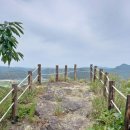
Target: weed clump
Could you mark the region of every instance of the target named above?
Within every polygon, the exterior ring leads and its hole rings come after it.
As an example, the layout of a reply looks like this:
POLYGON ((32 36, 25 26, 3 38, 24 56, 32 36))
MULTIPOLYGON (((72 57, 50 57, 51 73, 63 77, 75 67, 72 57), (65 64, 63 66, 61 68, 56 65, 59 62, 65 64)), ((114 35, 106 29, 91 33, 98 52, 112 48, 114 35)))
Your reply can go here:
MULTIPOLYGON (((120 98, 120 95, 117 93, 115 93, 115 101, 114 101, 120 109, 120 110, 122 113, 123 114, 118 113, 114 107, 112 110, 108 110, 107 96, 106 94, 106 99, 103 95, 103 87, 104 87, 100 82, 96 80, 96 81, 90 84, 90 90, 94 92, 95 93, 95 97, 94 97, 92 102, 93 108, 93 112, 91 116, 92 116, 93 120, 95 120, 94 126, 86 130, 122 130, 124 126, 124 114, 125 106, 125 102, 123 98, 120 98)), ((113 76, 109 78, 111 79, 115 79, 116 81, 116 86, 120 91, 124 92, 125 95, 127 93, 123 91, 125 90, 126 91, 128 90, 125 88, 129 88, 126 86, 129 86, 128 83, 125 82, 118 79, 112 75, 113 76), (121 83, 121 87, 120 85, 121 83)))

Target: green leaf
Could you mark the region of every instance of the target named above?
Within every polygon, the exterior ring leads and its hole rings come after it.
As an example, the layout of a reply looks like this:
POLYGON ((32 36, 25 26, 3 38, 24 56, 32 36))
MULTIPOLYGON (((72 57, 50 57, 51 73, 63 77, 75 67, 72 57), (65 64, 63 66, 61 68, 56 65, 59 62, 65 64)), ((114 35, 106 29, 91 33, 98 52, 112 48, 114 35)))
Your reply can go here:
POLYGON ((19 24, 23 24, 20 22, 14 22, 16 25, 23 29, 23 27, 19 24))
POLYGON ((24 33, 21 28, 14 24, 13 24, 19 31, 21 34, 25 34, 24 33))
POLYGON ((17 46, 18 42, 15 36, 16 36, 16 35, 20 37, 20 34, 24 34, 22 29, 24 28, 20 25, 23 23, 19 22, 4 22, 4 24, 0 24, 0 51, 1 61, 5 62, 3 63, 8 63, 9 66, 12 60, 14 60, 18 62, 22 57, 23 60, 23 54, 20 52, 18 52, 14 49, 17 49, 17 46))
POLYGON ((16 35, 20 37, 20 35, 18 31, 13 27, 11 27, 12 32, 16 34, 16 35))

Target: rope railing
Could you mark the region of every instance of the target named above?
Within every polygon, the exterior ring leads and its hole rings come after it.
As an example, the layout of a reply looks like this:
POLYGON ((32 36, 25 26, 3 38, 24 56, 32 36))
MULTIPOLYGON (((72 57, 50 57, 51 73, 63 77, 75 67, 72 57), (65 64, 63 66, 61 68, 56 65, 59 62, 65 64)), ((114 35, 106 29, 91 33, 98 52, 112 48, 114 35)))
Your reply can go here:
POLYGON ((105 88, 108 95, 109 93, 108 88, 105 86, 105 88))
POLYGON ((101 80, 99 81, 103 84, 105 83, 101 80))
POLYGON ((29 84, 19 96, 17 99, 18 101, 22 96, 25 92, 26 92, 30 85, 29 84))
MULTIPOLYGON (((0 119, 0 123, 8 113, 10 109, 11 109, 14 104, 15 103, 12 103, 7 110, 0 119)), ((14 89, 15 88, 11 89, 9 93, 0 101, 0 106, 7 98, 14 90, 14 89)), ((25 92, 26 92, 30 85, 28 85, 25 89, 19 96, 17 99, 18 100, 22 97, 25 92)), ((18 84, 18 88, 25 80, 26 79, 31 75, 29 75, 23 80, 21 80, 23 81, 19 83, 21 84, 18 84)), ((37 77, 37 76, 36 75, 36 77, 37 77)), ((35 78, 35 80, 36 80, 36 79, 35 78)))
POLYGON ((126 101, 127 98, 124 94, 117 89, 113 84, 112 87, 123 97, 126 101))
MULTIPOLYGON (((56 75, 56 73, 51 73, 49 74, 40 74, 43 76, 56 75)), ((66 73, 70 74, 68 73, 73 73, 75 71, 69 71, 66 73)), ((60 74, 64 74, 66 72, 59 72, 61 73, 57 73, 60 74)))
POLYGON ((38 78, 38 74, 33 80, 32 82, 33 82, 38 78))
MULTIPOLYGON (((65 70, 63 70, 60 73, 58 69, 58 73, 56 72, 55 73, 53 72, 53 73, 45 74, 43 73, 40 75, 45 76, 45 79, 42 77, 42 81, 48 81, 47 79, 48 79, 48 77, 46 77, 46 76, 52 76, 55 75, 56 76, 56 75, 64 75, 64 76, 66 75, 67 76, 68 74, 74 73, 75 76, 75 73, 79 72, 78 73, 87 73, 88 72, 91 72, 87 70, 79 70, 79 69, 76 69, 76 71, 75 70, 65 71, 65 70), (67 75, 66 74, 67 74, 67 75)), ((72 77, 72 76, 71 77, 72 77)))
POLYGON ((104 75, 106 74, 102 71, 100 72, 104 75))
POLYGON ((117 106, 114 99, 115 97, 115 90, 124 100, 125 98, 126 104, 125 109, 124 126, 124 130, 130 130, 128 129, 130 125, 130 118, 127 117, 130 117, 130 95, 125 96, 122 92, 115 87, 115 81, 111 81, 109 77, 107 72, 103 72, 103 69, 98 69, 97 66, 96 67, 95 65, 93 70, 93 66, 91 63, 90 68, 90 81, 92 82, 96 82, 94 81, 98 80, 102 83, 103 87, 103 94, 105 98, 108 98, 108 110, 112 110, 110 109, 114 108, 119 112, 117 113, 122 114, 121 110, 119 109, 118 104, 117 106), (99 74, 99 77, 96 75, 99 74), (96 72, 98 71, 99 73, 96 72))
POLYGON ((51 73, 49 74, 40 74, 43 76, 55 75, 57 73, 51 73))
MULTIPOLYGON (((55 73, 52 73, 48 74, 41 74, 42 76, 55 75, 57 74, 55 73)), ((83 71, 77 70, 77 72, 91 72, 89 71, 83 71)), ((67 73, 69 74, 70 73, 74 73, 74 71, 68 71, 67 73)), ((61 73, 57 73, 60 74, 64 74, 66 72, 59 72, 61 73)))
POLYGON ((112 99, 111 102, 119 113, 122 114, 121 112, 117 106, 113 101, 112 99))
MULTIPOLYGON (((24 90, 17 98, 16 100, 18 101, 24 94, 28 89, 31 89, 31 84, 37 79, 38 79, 38 78, 41 74, 40 70, 42 69, 38 67, 39 68, 35 68, 33 71, 29 71, 27 76, 18 84, 17 85, 16 87, 21 87, 22 84, 27 80, 28 80, 28 83, 25 85, 29 84, 28 85, 24 90), (33 80, 31 80, 32 76, 32 74, 33 74, 37 71, 38 71, 38 75, 36 75, 36 76, 33 80), (30 82, 32 81, 32 83, 30 82)), ((7 94, 0 102, 0 106, 4 101, 5 103, 5 101, 9 96, 11 93, 17 93, 17 92, 13 87, 7 94)), ((12 108, 13 110, 12 106, 13 108, 14 102, 12 102, 12 103, 7 110, 0 119, 0 122, 3 120, 10 110, 12 108)), ((12 98, 14 98, 13 96, 12 98)))
POLYGON ((68 73, 74 73, 74 71, 70 71, 66 73, 70 74, 68 73))
POLYGON ((4 114, 0 119, 0 123, 2 121, 7 114, 14 104, 13 102, 4 114))
POLYGON ((18 85, 18 87, 20 87, 22 83, 26 81, 30 75, 27 75, 18 85))
POLYGON ((108 76, 107 75, 106 77, 109 82, 110 80, 108 76))
POLYGON ((88 70, 83 70, 85 71, 81 70, 77 70, 77 72, 91 72, 88 70))
POLYGON ((3 103, 12 92, 14 89, 11 89, 7 95, 0 101, 0 105, 3 103))
POLYGON ((100 79, 98 78, 100 77, 96 76, 97 79, 100 79))
POLYGON ((49 80, 54 81, 52 82, 57 81, 55 82, 59 81, 63 81, 64 79, 64 81, 68 80, 69 77, 73 79, 73 77, 75 81, 78 77, 79 80, 81 77, 87 77, 84 79, 87 79, 88 75, 90 71, 90 70, 87 69, 87 70, 81 68, 77 68, 76 64, 75 66, 74 64, 74 68, 72 71, 72 68, 67 68, 67 66, 66 64, 64 70, 62 67, 60 70, 58 65, 56 65, 56 69, 54 70, 55 69, 50 70, 54 73, 48 73, 46 70, 45 74, 42 70, 43 73, 41 74, 42 76, 42 81, 51 81, 49 80), (80 74, 78 73, 85 73, 82 75, 80 74), (54 77, 49 77, 50 76, 55 76, 55 80, 54 77), (78 74, 79 74, 80 75, 79 77, 78 74), (59 76, 63 75, 62 76, 62 77, 59 76), (48 79, 50 78, 50 80, 48 79))
POLYGON ((38 68, 35 68, 32 72, 32 74, 38 70, 38 68))

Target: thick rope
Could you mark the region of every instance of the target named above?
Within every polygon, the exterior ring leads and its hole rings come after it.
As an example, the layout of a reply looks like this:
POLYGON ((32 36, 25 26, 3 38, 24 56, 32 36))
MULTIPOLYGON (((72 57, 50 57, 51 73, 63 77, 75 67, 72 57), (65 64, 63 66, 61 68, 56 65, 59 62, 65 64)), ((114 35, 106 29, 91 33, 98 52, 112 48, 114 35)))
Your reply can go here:
POLYGON ((0 119, 0 123, 2 121, 7 114, 14 104, 13 102, 4 114, 0 119))
POLYGON ((114 86, 112 86, 124 99, 127 99, 127 97, 114 86))
POLYGON ((14 89, 15 88, 11 89, 11 90, 0 102, 1 105, 12 92, 14 89))
POLYGON ((111 101, 112 103, 116 109, 120 114, 122 114, 118 107, 117 106, 113 101, 112 99, 111 101))

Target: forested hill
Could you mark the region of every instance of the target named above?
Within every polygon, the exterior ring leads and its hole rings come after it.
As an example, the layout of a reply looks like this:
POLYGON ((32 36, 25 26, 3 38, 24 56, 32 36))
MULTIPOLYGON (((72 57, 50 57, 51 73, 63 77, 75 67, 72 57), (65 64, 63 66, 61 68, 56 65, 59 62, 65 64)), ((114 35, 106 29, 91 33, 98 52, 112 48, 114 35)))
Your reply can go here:
POLYGON ((120 76, 125 79, 129 79, 130 77, 130 65, 124 64, 121 65, 114 68, 105 68, 106 71, 110 73, 114 73, 119 75, 120 76))
MULTIPOLYGON (((27 75, 28 71, 32 70, 35 68, 30 68, 14 67, 6 67, 0 66, 0 79, 22 79, 27 75)), ((114 68, 108 68, 102 67, 104 70, 110 73, 115 73, 122 77, 122 78, 127 79, 130 77, 130 65, 124 64, 121 65, 114 68)), ((89 78, 89 67, 87 68, 78 68, 79 71, 77 71, 78 78, 83 78, 87 77, 89 78), (78 72, 81 71, 85 71, 87 70, 88 72, 83 72, 85 73, 78 72)), ((43 68, 42 71, 43 74, 46 74, 55 73, 55 68, 43 68)), ((64 69, 60 69, 59 72, 64 72, 64 69)), ((74 70, 73 69, 73 68, 69 68, 68 71, 74 70)), ((73 73, 69 74, 73 76, 73 73)))

